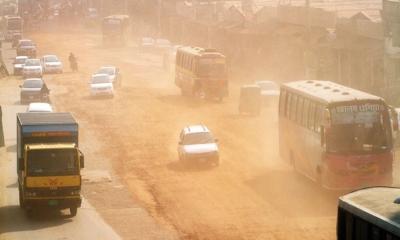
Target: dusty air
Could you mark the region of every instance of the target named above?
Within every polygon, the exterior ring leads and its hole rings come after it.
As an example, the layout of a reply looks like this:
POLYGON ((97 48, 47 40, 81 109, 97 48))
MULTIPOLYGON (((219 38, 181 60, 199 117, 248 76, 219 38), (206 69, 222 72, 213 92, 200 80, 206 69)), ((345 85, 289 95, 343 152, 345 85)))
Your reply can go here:
POLYGON ((400 160, 398 156, 400 147, 400 0, 96 0, 0 0, 0 240, 53 239, 233 240, 245 239, 292 240, 400 240, 400 160))

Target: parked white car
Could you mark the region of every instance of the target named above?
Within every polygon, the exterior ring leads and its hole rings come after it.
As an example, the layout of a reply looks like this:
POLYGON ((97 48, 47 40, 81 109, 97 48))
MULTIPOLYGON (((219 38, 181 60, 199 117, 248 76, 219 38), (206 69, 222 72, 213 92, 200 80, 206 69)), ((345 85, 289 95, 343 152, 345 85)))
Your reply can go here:
POLYGON ((105 74, 93 74, 90 83, 90 92, 92 96, 109 96, 113 97, 114 93, 113 83, 110 79, 109 75, 105 74))
POLYGON ((195 163, 196 164, 206 164, 219 165, 219 152, 218 148, 217 141, 207 127, 203 125, 195 125, 186 127, 181 131, 180 136, 179 142, 178 149, 179 160, 187 164, 195 163))
POLYGON ((53 108, 52 107, 49 103, 37 102, 32 102, 34 103, 30 103, 27 109, 27 112, 44 113, 49 112, 53 112, 53 108))
POLYGON ((26 78, 39 77, 41 78, 43 74, 43 71, 40 60, 38 59, 27 59, 23 68, 22 73, 23 77, 26 78))
POLYGON ((46 73, 62 73, 63 71, 63 65, 59 59, 56 55, 44 55, 41 59, 41 63, 43 68, 43 72, 46 73))
POLYGON ((26 56, 17 56, 14 61, 13 64, 13 71, 14 75, 21 75, 22 73, 22 71, 26 61, 29 58, 26 56))

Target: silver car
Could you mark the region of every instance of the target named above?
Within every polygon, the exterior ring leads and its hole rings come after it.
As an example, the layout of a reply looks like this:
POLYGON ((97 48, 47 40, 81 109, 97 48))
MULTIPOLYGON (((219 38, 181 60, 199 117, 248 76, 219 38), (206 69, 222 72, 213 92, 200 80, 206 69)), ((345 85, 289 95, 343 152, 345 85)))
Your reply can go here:
POLYGON ((41 78, 43 74, 43 72, 40 60, 38 59, 27 59, 23 68, 22 73, 22 74, 24 78, 39 77, 41 78))
POLYGON ((180 161, 186 164, 200 164, 219 165, 219 150, 217 144, 218 140, 214 138, 212 134, 206 126, 202 125, 195 125, 186 127, 181 131, 180 136, 178 148, 178 153, 180 161))
POLYGON ((46 73, 62 73, 63 71, 63 65, 56 55, 44 55, 41 59, 41 63, 43 68, 43 72, 46 73))

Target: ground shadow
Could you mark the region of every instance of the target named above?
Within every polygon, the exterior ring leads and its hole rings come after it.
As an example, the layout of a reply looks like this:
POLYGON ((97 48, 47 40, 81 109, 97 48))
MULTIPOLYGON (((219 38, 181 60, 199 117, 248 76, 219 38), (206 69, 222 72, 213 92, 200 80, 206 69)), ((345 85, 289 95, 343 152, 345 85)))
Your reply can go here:
POLYGON ((342 191, 331 191, 324 189, 318 184, 299 174, 292 170, 273 170, 267 172, 264 174, 245 182, 253 190, 264 200, 289 216, 298 217, 316 217, 331 216, 336 214, 337 208, 338 197, 346 193, 342 191))
POLYGON ((12 144, 14 145, 7 146, 6 149, 7 152, 16 152, 17 148, 16 144, 12 144))
POLYGON ((18 182, 15 182, 15 183, 7 185, 6 187, 9 188, 17 188, 18 186, 18 182))
POLYGON ((208 171, 217 167, 211 164, 204 164, 194 163, 188 164, 190 163, 184 163, 180 161, 174 161, 167 164, 167 168, 173 171, 180 172, 197 172, 208 171))
POLYGON ((31 216, 28 219, 26 212, 19 207, 20 206, 13 205, 7 206, 0 207, 0 234, 11 232, 30 231, 48 228, 60 225, 65 224, 72 221, 68 215, 63 214, 59 211, 51 211, 33 212, 31 216))

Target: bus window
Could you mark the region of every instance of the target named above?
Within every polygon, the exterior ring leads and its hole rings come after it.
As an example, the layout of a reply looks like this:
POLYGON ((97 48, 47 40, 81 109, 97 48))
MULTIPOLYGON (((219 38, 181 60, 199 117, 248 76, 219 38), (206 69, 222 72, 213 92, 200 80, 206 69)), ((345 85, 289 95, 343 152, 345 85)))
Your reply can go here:
POLYGON ((314 130, 319 133, 321 129, 320 128, 322 121, 321 123, 322 117, 322 113, 323 109, 322 106, 321 106, 317 104, 316 106, 316 110, 315 121, 314 130))
POLYGON ((298 97, 297 105, 296 116, 296 121, 300 126, 302 122, 302 118, 303 106, 304 98, 302 97, 298 97))
POLYGON ((289 91, 287 94, 287 100, 285 104, 286 105, 285 108, 285 114, 286 118, 289 118, 290 114, 290 110, 291 104, 292 95, 289 91))
POLYGON ((282 89, 280 93, 279 108, 279 113, 282 117, 283 116, 285 112, 286 98, 286 91, 282 89))
POLYGON ((297 99, 297 95, 293 94, 291 100, 290 114, 289 118, 291 118, 289 119, 295 121, 296 115, 296 109, 297 99))
POLYGON ((316 104, 315 103, 311 101, 310 104, 309 109, 308 126, 309 129, 314 130, 315 120, 315 108, 316 104))
POLYGON ((308 127, 308 114, 310 101, 309 100, 305 98, 304 100, 303 109, 303 113, 302 124, 304 127, 308 127))

